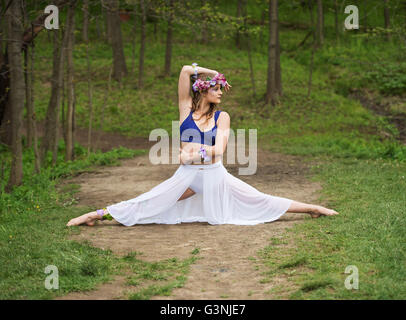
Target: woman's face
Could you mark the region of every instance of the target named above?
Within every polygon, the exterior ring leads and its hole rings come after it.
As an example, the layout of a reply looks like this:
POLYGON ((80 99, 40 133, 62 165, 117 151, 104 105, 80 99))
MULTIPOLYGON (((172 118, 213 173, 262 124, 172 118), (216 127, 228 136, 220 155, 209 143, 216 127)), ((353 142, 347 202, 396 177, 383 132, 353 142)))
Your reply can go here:
POLYGON ((209 103, 213 103, 217 104, 221 103, 221 99, 222 93, 221 86, 220 84, 216 84, 214 87, 210 87, 207 91, 207 93, 206 98, 209 103))

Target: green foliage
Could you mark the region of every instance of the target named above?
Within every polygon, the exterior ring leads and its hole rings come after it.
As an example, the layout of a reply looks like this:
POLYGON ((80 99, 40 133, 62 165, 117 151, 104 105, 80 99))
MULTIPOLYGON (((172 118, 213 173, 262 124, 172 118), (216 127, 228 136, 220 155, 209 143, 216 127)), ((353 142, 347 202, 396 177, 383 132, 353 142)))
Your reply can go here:
POLYGON ((406 63, 390 63, 380 64, 373 67, 372 66, 372 70, 366 73, 365 78, 370 81, 376 82, 378 88, 382 93, 395 95, 396 94, 406 94, 406 63))

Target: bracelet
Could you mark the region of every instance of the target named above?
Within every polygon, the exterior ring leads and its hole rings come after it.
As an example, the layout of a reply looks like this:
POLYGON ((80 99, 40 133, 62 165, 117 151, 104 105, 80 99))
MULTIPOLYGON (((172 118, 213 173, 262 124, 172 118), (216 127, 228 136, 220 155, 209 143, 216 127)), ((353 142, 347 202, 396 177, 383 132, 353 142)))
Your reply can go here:
POLYGON ((199 64, 195 63, 192 63, 192 64, 194 71, 195 76, 197 79, 197 65, 199 64))
POLYGON ((203 162, 207 162, 211 160, 211 159, 207 154, 207 152, 205 148, 201 147, 198 153, 201 155, 201 159, 203 162))
POLYGON ((103 219, 101 220, 112 220, 112 217, 108 211, 106 207, 102 208, 104 209, 100 209, 96 210, 97 214, 103 219))

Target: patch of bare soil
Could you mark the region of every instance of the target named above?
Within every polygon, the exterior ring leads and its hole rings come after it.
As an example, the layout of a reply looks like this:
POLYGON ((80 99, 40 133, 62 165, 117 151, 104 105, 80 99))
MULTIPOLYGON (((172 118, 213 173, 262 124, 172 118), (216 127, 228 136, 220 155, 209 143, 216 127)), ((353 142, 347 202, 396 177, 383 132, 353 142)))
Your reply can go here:
MULTIPOLYGON (((182 259, 189 257, 193 248, 200 248, 199 258, 191 267, 184 287, 175 289, 170 297, 157 296, 152 299, 272 299, 273 295, 268 292, 275 286, 286 285, 288 291, 291 285, 285 277, 276 278, 270 283, 260 283, 265 266, 257 267, 257 251, 269 245, 269 239, 273 237, 281 237, 289 227, 306 219, 310 219, 309 215, 288 212, 277 221, 253 226, 223 225, 210 225, 206 223, 186 223, 174 225, 165 225, 155 224, 126 227, 114 221, 103 221, 93 227, 81 226, 79 235, 71 236, 76 240, 88 240, 95 246, 105 249, 109 248, 116 254, 123 255, 132 251, 143 252, 139 258, 149 262, 175 257, 182 259)), ((164 180, 170 178, 179 165, 151 165, 147 155, 123 161, 121 166, 113 167, 100 167, 96 172, 84 173, 64 182, 78 184, 82 187, 77 195, 79 204, 97 208, 133 198, 147 191, 164 180)), ((225 159, 224 164, 229 172, 263 192, 308 203, 318 203, 318 192, 321 188, 320 183, 309 182, 309 166, 298 157, 258 150, 258 166, 256 174, 247 176, 238 176, 238 165, 228 165, 225 159)), ((73 293, 57 299, 127 299, 125 294, 129 289, 122 277, 111 283, 100 285, 96 290, 83 293, 73 293)))
MULTIPOLYGON (((379 115, 384 116, 388 119, 390 123, 394 124, 400 134, 397 138, 398 141, 406 145, 406 114, 405 110, 406 102, 406 96, 383 96, 374 94, 366 89, 363 90, 358 90, 351 93, 349 97, 353 98, 359 101, 366 108, 370 110, 379 115), (394 111, 392 106, 396 106, 402 111, 394 111)), ((377 132, 384 138, 388 138, 389 134, 385 132, 377 132)))

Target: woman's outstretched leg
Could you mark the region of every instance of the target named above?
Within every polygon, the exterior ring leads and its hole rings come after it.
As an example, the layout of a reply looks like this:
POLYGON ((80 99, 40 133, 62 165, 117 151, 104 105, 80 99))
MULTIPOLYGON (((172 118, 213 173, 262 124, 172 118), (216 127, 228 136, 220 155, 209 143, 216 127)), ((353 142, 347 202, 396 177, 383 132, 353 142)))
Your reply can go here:
MULTIPOLYGON (((103 214, 98 214, 97 211, 93 211, 85 214, 76 218, 70 220, 67 224, 67 226, 75 226, 83 224, 85 224, 89 226, 94 226, 94 225, 97 220, 101 220, 107 216, 105 215, 109 215, 109 214, 105 208, 103 214)), ((188 188, 184 193, 178 200, 178 201, 186 199, 195 194, 195 193, 192 189, 188 188)))
POLYGON ((89 226, 93 226, 95 224, 96 220, 102 220, 103 218, 102 216, 97 213, 97 211, 92 211, 76 218, 70 220, 67 224, 67 226, 75 226, 83 224, 85 224, 89 226))
POLYGON ((304 213, 308 213, 310 214, 312 218, 317 218, 321 216, 319 215, 325 215, 330 216, 340 214, 334 210, 326 208, 322 206, 318 205, 304 203, 296 201, 293 201, 289 208, 286 212, 304 213))

